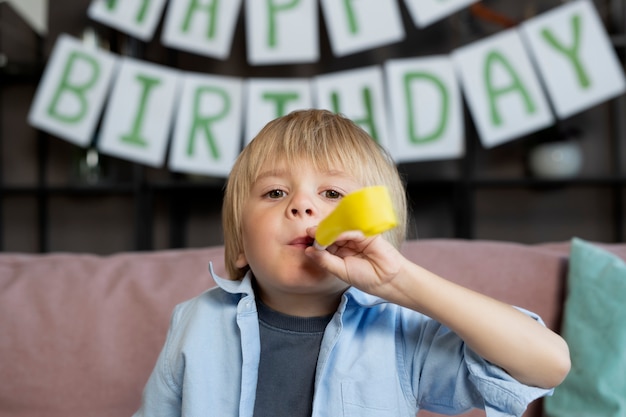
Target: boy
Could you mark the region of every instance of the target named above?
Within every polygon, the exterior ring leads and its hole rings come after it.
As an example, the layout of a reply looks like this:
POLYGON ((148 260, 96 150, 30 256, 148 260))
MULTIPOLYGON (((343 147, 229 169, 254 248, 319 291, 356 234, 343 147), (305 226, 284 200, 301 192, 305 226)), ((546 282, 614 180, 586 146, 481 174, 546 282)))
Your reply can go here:
POLYGON ((530 401, 547 393, 564 379, 570 367, 568 348, 563 339, 540 324, 537 317, 442 279, 405 259, 398 250, 405 233, 407 210, 404 188, 392 159, 361 129, 344 117, 321 110, 298 111, 270 122, 242 152, 234 166, 226 187, 223 209, 225 260, 230 280, 214 277, 219 286, 176 308, 164 348, 144 392, 144 404, 135 416, 360 416, 414 416, 420 408, 448 414, 461 413, 473 407, 485 408, 488 416, 520 416, 530 401), (389 189, 401 226, 378 236, 366 238, 358 231, 347 232, 323 252, 312 247, 316 226, 348 192, 370 185, 385 185, 389 189))

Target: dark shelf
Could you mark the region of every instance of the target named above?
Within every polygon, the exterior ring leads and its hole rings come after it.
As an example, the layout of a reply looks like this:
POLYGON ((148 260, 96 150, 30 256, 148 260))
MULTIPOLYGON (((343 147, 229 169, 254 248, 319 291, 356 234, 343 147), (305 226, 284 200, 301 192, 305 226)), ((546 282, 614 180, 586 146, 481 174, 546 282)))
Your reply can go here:
POLYGON ((15 63, 9 62, 0 67, 0 85, 24 84, 27 83, 37 83, 41 77, 44 68, 41 65, 28 63, 15 63))
POLYGON ((107 194, 116 195, 129 195, 135 192, 135 186, 131 184, 103 185, 95 184, 97 185, 78 185, 37 187, 39 186, 6 186, 2 187, 2 192, 6 195, 32 195, 43 192, 51 196, 55 195, 78 196, 99 196, 107 194))
POLYGON ((546 187, 550 188, 557 187, 601 187, 626 186, 626 177, 605 177, 587 178, 584 177, 580 178, 558 179, 523 178, 495 179, 482 178, 469 180, 469 183, 478 188, 498 188, 502 187, 513 188, 539 188, 546 187))

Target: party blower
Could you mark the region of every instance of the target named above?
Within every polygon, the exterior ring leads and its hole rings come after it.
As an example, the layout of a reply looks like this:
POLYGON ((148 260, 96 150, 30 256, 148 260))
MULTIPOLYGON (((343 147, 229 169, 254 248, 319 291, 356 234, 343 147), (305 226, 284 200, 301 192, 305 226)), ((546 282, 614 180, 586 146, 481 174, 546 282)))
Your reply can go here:
POLYGON ((324 219, 318 225, 313 246, 319 250, 323 250, 334 242, 340 234, 346 231, 359 230, 367 237, 373 236, 395 227, 398 223, 389 192, 385 186, 369 186, 348 194, 342 199, 334 210, 324 219))

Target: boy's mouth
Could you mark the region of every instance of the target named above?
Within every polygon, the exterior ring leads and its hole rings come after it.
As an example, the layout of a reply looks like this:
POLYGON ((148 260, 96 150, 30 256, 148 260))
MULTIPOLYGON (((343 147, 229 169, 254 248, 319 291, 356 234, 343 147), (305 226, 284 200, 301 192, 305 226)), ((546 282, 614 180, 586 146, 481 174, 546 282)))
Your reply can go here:
POLYGON ((306 236, 302 236, 304 237, 299 237, 291 241, 289 244, 293 246, 297 246, 308 247, 313 245, 314 240, 312 237, 306 236))

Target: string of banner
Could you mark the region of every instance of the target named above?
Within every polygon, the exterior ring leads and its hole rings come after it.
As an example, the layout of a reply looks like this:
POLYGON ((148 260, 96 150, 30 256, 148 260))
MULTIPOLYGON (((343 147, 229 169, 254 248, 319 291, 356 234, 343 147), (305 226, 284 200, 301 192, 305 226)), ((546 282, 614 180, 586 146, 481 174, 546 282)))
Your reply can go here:
MULTIPOLYGON (((29 124, 82 147, 91 146, 100 119, 95 145, 101 153, 155 167, 166 167, 175 172, 226 178, 241 148, 270 120, 296 109, 316 107, 343 113, 363 127, 399 162, 460 158, 464 155, 463 96, 468 106, 483 146, 487 149, 537 131, 624 93, 626 86, 624 72, 592 0, 575 0, 554 8, 503 31, 441 55, 394 59, 375 65, 305 78, 244 78, 179 70, 94 48, 64 33, 57 39, 29 111, 29 124)), ((268 1, 246 0, 247 59, 254 65, 314 62, 319 58, 317 0, 268 1)), ((242 0, 202 2, 195 0, 171 0, 165 15, 161 42, 167 46, 221 59, 227 58, 242 0)), ((397 0, 372 0, 350 1, 320 0, 334 56, 341 56, 399 41, 404 35, 397 0)), ((89 8, 89 17, 145 40, 151 39, 164 8, 165 0, 95 0, 89 8)), ((429 25, 473 1, 404 0, 418 27, 429 25)))

